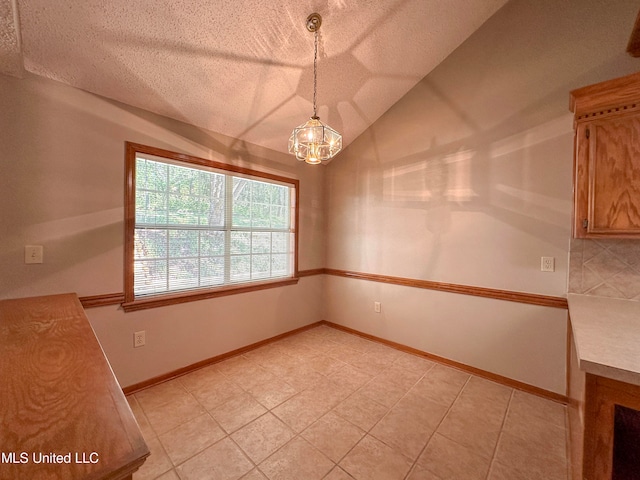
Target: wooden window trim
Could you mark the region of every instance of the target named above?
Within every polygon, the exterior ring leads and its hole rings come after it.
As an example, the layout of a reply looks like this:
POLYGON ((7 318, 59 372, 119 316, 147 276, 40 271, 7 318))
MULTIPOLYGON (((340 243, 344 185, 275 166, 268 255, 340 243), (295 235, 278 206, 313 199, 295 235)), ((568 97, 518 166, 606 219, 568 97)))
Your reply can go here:
POLYGON ((243 293, 289 285, 296 284, 299 278, 298 269, 298 257, 299 237, 298 233, 299 217, 299 180, 215 161, 144 145, 131 142, 125 142, 125 229, 124 252, 124 301, 122 305, 125 312, 170 305, 235 294, 243 293), (177 292, 172 292, 136 298, 134 292, 134 267, 135 199, 135 171, 136 157, 138 153, 146 154, 221 170, 289 184, 295 188, 295 204, 293 232, 294 236, 293 269, 293 276, 280 279, 269 279, 264 281, 248 282, 209 288, 188 290, 177 292))

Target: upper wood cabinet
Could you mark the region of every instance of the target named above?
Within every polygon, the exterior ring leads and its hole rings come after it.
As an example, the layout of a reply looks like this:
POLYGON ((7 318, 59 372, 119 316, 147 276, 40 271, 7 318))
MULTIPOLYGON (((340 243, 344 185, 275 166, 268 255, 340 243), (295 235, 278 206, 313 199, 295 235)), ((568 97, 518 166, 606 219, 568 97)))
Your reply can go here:
POLYGON ((570 107, 575 116, 574 187, 574 215, 573 236, 579 238, 620 237, 631 237, 640 238, 640 72, 631 75, 585 87, 572 91, 570 107))

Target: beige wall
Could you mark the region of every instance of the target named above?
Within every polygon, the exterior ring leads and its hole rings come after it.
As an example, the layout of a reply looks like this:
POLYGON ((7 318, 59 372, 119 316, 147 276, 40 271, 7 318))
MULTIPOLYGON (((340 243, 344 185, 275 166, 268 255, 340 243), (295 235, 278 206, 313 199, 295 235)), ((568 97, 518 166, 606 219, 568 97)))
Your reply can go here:
MULTIPOLYGON (((258 169, 300 179, 301 188, 299 265, 302 270, 324 266, 322 191, 323 169, 307 169, 292 157, 250 145, 33 76, 21 80, 0 75, 0 206, 0 299, 75 291, 81 296, 123 292, 123 257, 124 141, 131 141, 258 169), (44 245, 44 261, 41 265, 24 265, 24 244, 44 245)), ((321 320, 321 277, 301 279, 298 285, 126 314, 117 306, 89 309, 87 313, 122 385, 126 386, 304 325, 321 320), (147 346, 133 350, 132 333, 146 329, 147 346)))
MULTIPOLYGON (((132 141, 299 178, 301 183, 300 269, 327 267, 560 296, 566 292, 571 202, 572 121, 567 109, 569 89, 638 70, 638 61, 623 53, 638 8, 634 0, 511 1, 327 167, 304 166, 289 157, 29 75, 23 80, 0 76, 0 299, 72 291, 82 296, 122 292, 124 141, 132 141), (23 247, 28 244, 45 245, 45 264, 23 265, 23 247), (556 273, 540 273, 539 264, 541 255, 556 257, 556 273)), ((123 387, 198 361, 322 319, 347 326, 560 393, 565 393, 566 312, 562 310, 327 276, 303 277, 298 285, 125 314, 116 305, 88 310, 88 315, 123 387), (147 346, 133 350, 132 331, 147 330, 147 346), (382 314, 373 314, 373 301, 382 301, 382 314)))
POLYGON ((567 313, 561 309, 499 301, 478 297, 474 297, 338 277, 327 277, 325 286, 328 308, 327 318, 333 322, 430 353, 559 393, 565 394, 564 362, 561 356, 565 350, 567 313), (373 313, 373 301, 381 301, 381 313, 373 313))
MULTIPOLYGON (((326 178, 327 226, 327 267, 347 270, 559 296, 566 294, 571 217, 572 119, 567 107, 570 89, 635 71, 640 64, 624 53, 638 8, 635 1, 511 1, 504 7, 328 166, 326 178), (540 272, 540 256, 555 256, 556 272, 540 272)), ((327 281, 326 319, 559 393, 565 393, 566 310, 549 308, 329 277, 327 281), (382 301, 383 314, 373 314, 373 301, 382 301)))

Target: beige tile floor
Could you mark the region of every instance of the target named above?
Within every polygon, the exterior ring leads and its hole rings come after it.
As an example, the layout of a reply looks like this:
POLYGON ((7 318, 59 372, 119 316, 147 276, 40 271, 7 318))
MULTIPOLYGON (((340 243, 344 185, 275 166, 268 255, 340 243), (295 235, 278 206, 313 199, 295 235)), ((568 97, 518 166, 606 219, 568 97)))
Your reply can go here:
POLYGON ((567 480, 569 467, 566 452, 566 411, 565 406, 322 325, 128 396, 128 400, 152 453, 133 479, 190 480, 200 479, 225 480, 349 480, 567 480))

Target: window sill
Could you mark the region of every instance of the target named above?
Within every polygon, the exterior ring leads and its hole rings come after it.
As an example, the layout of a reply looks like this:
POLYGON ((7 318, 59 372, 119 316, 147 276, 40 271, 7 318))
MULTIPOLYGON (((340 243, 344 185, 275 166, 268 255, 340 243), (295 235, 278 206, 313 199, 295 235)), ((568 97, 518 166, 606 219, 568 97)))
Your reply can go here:
POLYGON ((129 302, 125 302, 121 304, 124 311, 129 312, 189 302, 218 297, 238 294, 267 289, 297 284, 299 279, 298 277, 291 277, 283 279, 272 280, 247 284, 233 285, 211 289, 186 291, 184 292, 143 297, 129 302))

